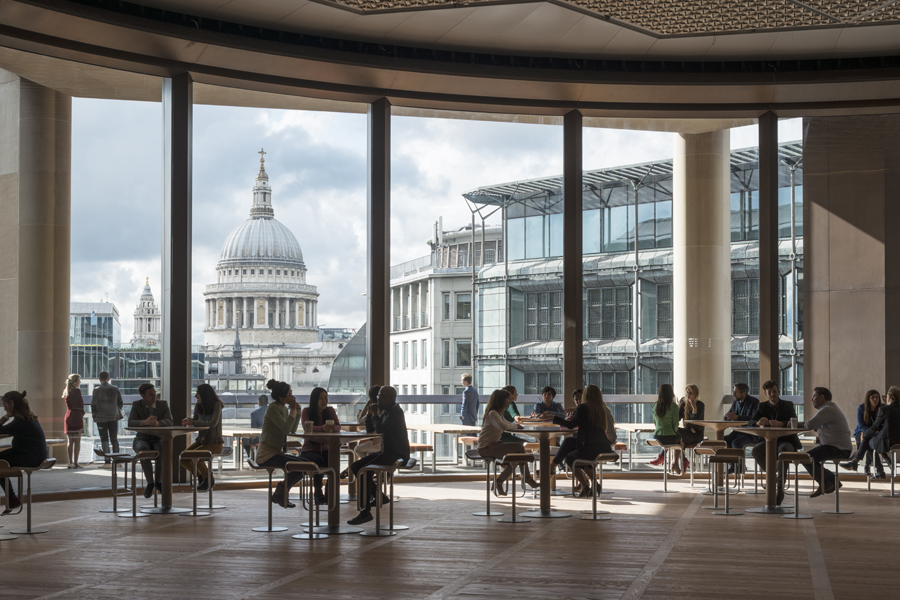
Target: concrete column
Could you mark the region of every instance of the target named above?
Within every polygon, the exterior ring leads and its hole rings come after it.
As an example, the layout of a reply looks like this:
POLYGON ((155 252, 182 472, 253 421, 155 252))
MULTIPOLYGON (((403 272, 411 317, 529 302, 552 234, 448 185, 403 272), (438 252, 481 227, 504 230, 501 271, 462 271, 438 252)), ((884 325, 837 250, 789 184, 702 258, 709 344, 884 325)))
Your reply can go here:
POLYGON ((390 238, 391 104, 387 98, 381 98, 368 105, 368 145, 367 158, 368 162, 367 237, 368 248, 367 257, 367 336, 366 387, 377 384, 390 385, 390 312, 390 238))
POLYGON ((270 316, 271 304, 271 299, 266 297, 265 304, 265 328, 271 328, 270 316))
MULTIPOLYGON (((70 266, 71 98, 0 69, 0 394, 12 390, 25 390, 32 408, 39 417, 47 437, 64 437, 65 404, 58 397, 69 370, 69 310, 70 266)), ((66 453, 63 448, 54 451, 59 459, 66 453)))
POLYGON ((759 341, 760 385, 771 379, 780 384, 779 356, 778 289, 779 270, 778 263, 778 122, 777 117, 772 111, 759 116, 759 307, 759 341))
POLYGON ((731 342, 730 163, 730 133, 727 129, 701 134, 679 134, 675 135, 673 186, 673 317, 674 327, 673 352, 675 392, 680 398, 687 384, 697 384, 707 409, 707 418, 720 418, 724 413, 723 396, 730 393, 731 342))
POLYGON ((583 119, 580 111, 571 111, 564 116, 564 166, 563 263, 563 388, 562 393, 566 408, 574 408, 571 392, 583 386, 583 246, 582 241, 583 231, 583 201, 582 146, 583 119))
MULTIPOLYGON (((900 118, 896 115, 806 118, 804 122, 803 205, 804 265, 804 396, 809 399, 813 386, 828 387, 851 424, 864 391, 873 388, 884 391, 900 381, 900 254, 896 249, 900 224, 900 149, 896 143, 900 135, 900 118)), ((815 412, 807 401, 804 413, 809 416, 815 412)))

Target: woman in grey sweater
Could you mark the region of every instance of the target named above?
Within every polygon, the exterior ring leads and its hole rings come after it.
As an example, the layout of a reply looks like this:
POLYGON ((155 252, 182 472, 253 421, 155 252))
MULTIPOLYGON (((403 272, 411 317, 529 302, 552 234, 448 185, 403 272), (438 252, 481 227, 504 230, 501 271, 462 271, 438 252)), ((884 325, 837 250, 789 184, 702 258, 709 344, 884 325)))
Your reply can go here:
MULTIPOLYGON (((224 441, 222 435, 222 414, 223 404, 211 386, 207 384, 200 384, 195 395, 197 401, 192 419, 183 419, 182 425, 190 427, 207 427, 208 429, 199 432, 196 441, 187 448, 187 450, 208 450, 214 455, 222 451, 224 441)), ((197 466, 198 470, 199 490, 208 490, 210 486, 214 485, 214 477, 208 470, 206 463, 200 461, 197 466)), ((193 472, 193 463, 189 460, 182 460, 181 464, 188 472, 193 472)))
MULTIPOLYGON (((503 416, 509 405, 511 397, 510 393, 504 390, 495 390, 491 395, 485 410, 482 428, 478 436, 478 451, 482 457, 500 460, 507 454, 524 452, 524 442, 500 442, 503 432, 522 429, 522 426, 514 422, 507 421, 503 416)), ((506 495, 504 484, 512 473, 512 468, 507 466, 496 479, 495 486, 498 495, 506 495)), ((525 483, 536 489, 538 484, 525 466, 525 483)))

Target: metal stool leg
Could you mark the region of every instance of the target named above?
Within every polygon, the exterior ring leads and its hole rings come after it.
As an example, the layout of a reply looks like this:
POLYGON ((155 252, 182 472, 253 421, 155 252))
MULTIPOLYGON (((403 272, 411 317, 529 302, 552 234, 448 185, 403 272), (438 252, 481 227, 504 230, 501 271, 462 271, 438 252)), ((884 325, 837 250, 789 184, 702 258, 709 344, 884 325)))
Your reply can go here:
POLYGON ((668 461, 669 463, 669 450, 667 447, 663 447, 663 451, 664 459, 663 461, 664 471, 663 470, 664 477, 663 481, 664 485, 663 490, 655 490, 656 492, 661 493, 676 493, 676 490, 668 490, 667 487, 668 461))
MULTIPOLYGON (((743 514, 741 511, 732 511, 730 508, 730 495, 729 490, 728 475, 726 470, 724 483, 725 497, 725 511, 714 511, 709 514, 720 516, 739 516, 743 514)), ((739 474, 734 473, 736 480, 739 474)), ((718 486, 716 486, 716 490, 718 493, 718 486)), ((717 493, 716 498, 717 500, 717 493)))
MULTIPOLYGON (((180 513, 180 516, 196 517, 197 516, 208 516, 212 513, 206 512, 198 512, 197 503, 199 483, 198 468, 199 459, 195 458, 191 458, 192 466, 192 512, 180 513)), ((210 460, 210 467, 212 466, 210 460)), ((210 505, 211 503, 211 496, 210 498, 210 505)))
MULTIPOLYGON (((839 461, 834 459, 833 463, 835 467, 835 478, 834 482, 835 486, 835 508, 832 510, 823 510, 822 512, 826 514, 853 514, 853 511, 841 511, 839 503, 839 491, 840 487, 839 474, 839 461)), ((822 466, 822 475, 823 481, 825 474, 825 464, 823 461, 822 466)))
MULTIPOLYGON (((498 522, 511 523, 517 523, 530 522, 531 519, 517 515, 516 510, 516 477, 515 470, 517 465, 513 463, 512 477, 511 475, 512 487, 512 508, 511 517, 503 517, 497 520, 498 522)), ((522 470, 523 480, 523 491, 525 486, 524 479, 524 469, 522 470)))
MULTIPOLYGON (((116 516, 126 518, 138 518, 150 516, 150 513, 138 512, 136 496, 137 491, 136 480, 136 461, 132 463, 132 507, 130 512, 125 512, 117 514, 116 516)), ((126 473, 126 482, 127 480, 127 471, 126 473)))
POLYGON ((813 515, 800 514, 799 503, 799 463, 794 463, 795 470, 794 489, 794 499, 795 501, 793 513, 786 514, 782 515, 782 518, 789 519, 812 519, 813 515))
MULTIPOLYGON (((375 485, 376 505, 375 526, 375 530, 364 530, 359 534, 363 536, 380 537, 395 536, 396 532, 389 529, 381 527, 381 519, 382 497, 386 495, 386 484, 387 480, 384 477, 385 473, 382 469, 375 471, 375 485)), ((360 479, 364 479, 362 476, 360 479)), ((362 489, 365 491, 365 487, 362 489)))
POLYGON ((388 476, 390 491, 389 497, 391 500, 389 507, 389 526, 386 528, 390 531, 400 531, 409 529, 409 527, 404 525, 395 525, 393 517, 394 500, 395 496, 394 494, 393 473, 389 473, 388 476))
MULTIPOLYGON (((4 485, 4 504, 7 510, 9 508, 9 489, 10 485, 9 480, 11 478, 6 478, 4 485)), ((11 541, 19 538, 18 536, 5 534, 7 535, 0 535, 0 541, 11 541)), ((19 489, 21 495, 21 477, 20 480, 20 491, 19 489)))
MULTIPOLYGON (((282 532, 287 530, 287 527, 272 527, 273 512, 271 496, 272 492, 273 469, 268 469, 268 492, 266 498, 268 509, 268 527, 258 527, 251 529, 256 532, 282 532)), ((288 487, 285 484, 285 489, 288 487)))
POLYGON ((891 489, 890 494, 882 494, 881 497, 886 497, 895 498, 900 497, 900 494, 895 493, 896 466, 897 460, 897 452, 893 452, 891 455, 891 489))
POLYGON ((318 539, 325 539, 331 536, 327 534, 321 533, 315 533, 315 527, 319 526, 319 507, 315 500, 313 476, 302 478, 299 485, 299 498, 302 504, 308 510, 308 527, 305 534, 297 534, 292 536, 293 539, 300 539, 312 541, 318 539))
MULTIPOLYGON (((111 462, 112 479, 111 483, 113 500, 113 507, 111 508, 100 509, 98 512, 105 513, 110 513, 127 512, 129 508, 118 508, 117 501, 118 494, 117 471, 119 463, 114 460, 111 462)), ((127 492, 127 463, 121 463, 126 469, 123 475, 126 485, 126 490, 127 492)))
MULTIPOLYGON (((219 510, 227 508, 225 505, 213 505, 213 486, 211 480, 208 488, 209 504, 206 510, 219 510)), ((211 477, 212 473, 213 458, 208 461, 209 465, 208 473, 211 477)), ((219 458, 220 464, 221 466, 221 458, 219 458)))
MULTIPOLYGON (((598 495, 596 492, 597 489, 602 489, 602 463, 595 463, 591 469, 591 479, 594 489, 592 495, 592 511, 582 511, 582 516, 578 517, 583 520, 610 520, 609 511, 597 510, 597 503, 598 495)), ((573 473, 575 467, 573 465, 573 473)))
POLYGON ((46 533, 49 530, 43 529, 32 529, 32 503, 33 497, 32 493, 31 476, 32 475, 31 471, 26 471, 27 481, 27 503, 26 512, 27 526, 25 530, 14 530, 10 532, 11 534, 26 535, 46 533))

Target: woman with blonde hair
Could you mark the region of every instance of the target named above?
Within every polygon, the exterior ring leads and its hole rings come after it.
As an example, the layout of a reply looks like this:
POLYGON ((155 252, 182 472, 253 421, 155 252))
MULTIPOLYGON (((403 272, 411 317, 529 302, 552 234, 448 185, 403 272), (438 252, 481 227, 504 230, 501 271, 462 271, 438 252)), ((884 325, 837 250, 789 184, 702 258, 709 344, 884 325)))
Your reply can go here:
MULTIPOLYGON (((685 387, 685 396, 679 402, 679 421, 700 420, 705 419, 705 407, 703 402, 699 400, 700 393, 698 385, 690 384, 685 387)), ((685 427, 679 427, 677 431, 682 443, 682 447, 687 444, 698 444, 704 440, 704 427, 685 423, 685 427)), ((674 450, 674 473, 679 474, 682 470, 687 471, 690 462, 685 458, 680 459, 681 450, 674 450)))
POLYGON ((81 376, 73 373, 68 376, 62 396, 66 403, 67 409, 64 422, 65 433, 67 438, 68 468, 82 468, 78 463, 81 443, 81 437, 84 431, 84 400, 80 390, 81 376))
POLYGON ((600 388, 595 385, 587 385, 582 395, 582 400, 569 421, 556 415, 553 419, 553 423, 569 429, 577 428, 575 449, 567 454, 564 459, 576 478, 581 484, 581 491, 578 497, 590 497, 592 493, 591 483, 582 468, 573 468, 574 460, 594 460, 600 453, 612 453, 613 451, 606 433, 607 425, 607 411, 600 388))

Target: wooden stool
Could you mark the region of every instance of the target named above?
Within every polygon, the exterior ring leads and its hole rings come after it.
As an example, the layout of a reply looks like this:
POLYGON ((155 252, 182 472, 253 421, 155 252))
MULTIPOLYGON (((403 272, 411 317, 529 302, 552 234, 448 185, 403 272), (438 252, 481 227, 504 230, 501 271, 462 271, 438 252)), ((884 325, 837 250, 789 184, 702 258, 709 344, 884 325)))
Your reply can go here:
MULTIPOLYGON (((835 492, 835 508, 832 510, 823 510, 820 512, 827 514, 853 514, 853 511, 841 511, 839 504, 839 491, 840 487, 839 474, 839 463, 845 459, 826 459, 821 466, 820 484, 824 493, 825 477, 825 472, 824 463, 833 463, 835 471, 835 492)), ((798 510, 795 507, 795 512, 798 510)))
MULTIPOLYGON (((138 512, 137 508, 136 499, 137 488, 136 481, 136 465, 143 460, 152 460, 157 458, 160 453, 156 451, 148 450, 139 452, 133 456, 129 457, 128 462, 131 466, 132 476, 131 493, 132 491, 132 507, 130 511, 126 512, 118 512, 116 516, 124 518, 140 518, 150 516, 150 513, 138 512)), ((156 503, 156 498, 154 495, 154 506, 156 503)))
MULTIPOLYGON (((272 527, 273 512, 272 507, 272 488, 273 472, 278 467, 265 466, 261 466, 252 460, 248 460, 249 467, 255 470, 265 470, 268 474, 268 492, 266 496, 266 500, 268 507, 268 522, 267 527, 255 527, 251 531, 260 532, 267 532, 267 533, 287 531, 288 527, 272 527)), ((284 503, 287 504, 288 500, 288 489, 286 483, 284 486, 284 503)))
POLYGON ((890 494, 884 494, 880 497, 885 497, 896 498, 900 497, 900 494, 895 493, 895 481, 897 474, 897 470, 896 468, 898 456, 900 453, 900 444, 894 444, 889 451, 892 459, 890 480, 891 478, 891 490, 890 494))
MULTIPOLYGON (((197 496, 199 484, 198 467, 198 463, 203 461, 208 463, 208 475, 212 475, 212 453, 207 450, 184 450, 180 456, 180 460, 190 460, 192 464, 192 483, 191 487, 193 500, 191 512, 181 513, 181 516, 189 516, 193 517, 200 516, 208 516, 212 513, 206 512, 198 512, 197 507, 197 496)), ((212 507, 212 491, 213 486, 209 485, 209 503, 212 507)))
POLYGON ((328 538, 329 534, 316 532, 315 528, 320 526, 320 508, 315 498, 314 487, 314 477, 319 476, 328 476, 329 482, 328 488, 329 510, 334 509, 337 504, 337 490, 334 469, 326 467, 321 467, 311 462, 292 461, 286 464, 286 473, 301 472, 308 476, 300 480, 299 487, 299 498, 303 506, 308 512, 308 522, 303 534, 292 535, 292 538, 311 540, 328 538))
MULTIPOLYGON (((524 481, 525 473, 524 467, 528 464, 534 464, 535 460, 535 456, 530 453, 510 453, 502 458, 501 460, 494 463, 494 481, 497 482, 497 466, 512 466, 512 473, 511 477, 512 485, 512 513, 511 517, 503 517, 496 520, 499 522, 509 523, 530 522, 531 518, 519 517, 516 512, 516 481, 515 470, 518 466, 523 476, 523 496, 525 491, 525 485, 524 481)), ((495 493, 499 492, 495 485, 495 493)))
POLYGON ((689 484, 685 487, 694 488, 696 487, 701 488, 706 486, 694 483, 694 475, 697 467, 696 454, 696 450, 699 445, 705 442, 698 442, 700 443, 687 444, 683 447, 686 455, 690 450, 690 457, 689 461, 690 475, 689 484))
MULTIPOLYGON (((4 460, 0 460, 0 477, 5 478, 4 491, 4 504, 7 511, 9 511, 9 496, 10 484, 9 479, 14 478, 19 479, 18 494, 21 502, 23 486, 23 475, 21 469, 10 466, 8 462, 4 460)), ((0 535, 0 541, 11 541, 17 539, 18 536, 6 534, 7 535, 0 535)), ((15 512, 8 512, 4 511, 4 516, 21 514, 23 508, 21 504, 15 512)))
POLYGON ((610 516, 603 516, 609 514, 609 511, 597 511, 597 505, 598 491, 602 494, 603 470, 603 463, 610 462, 614 462, 620 460, 620 455, 616 453, 601 453, 593 460, 580 459, 573 461, 572 468, 584 467, 591 470, 591 480, 593 487, 591 495, 592 499, 592 511, 583 511, 580 519, 585 520, 611 520, 610 516))
MULTIPOLYGON (((23 534, 27 535, 45 533, 49 530, 43 529, 32 529, 32 499, 33 501, 31 482, 32 472, 39 470, 47 470, 52 468, 56 463, 56 458, 49 458, 43 462, 39 467, 17 467, 27 476, 27 507, 26 511, 27 525, 26 529, 22 530, 14 530, 9 533, 14 534, 23 534)), ((25 501, 22 497, 19 499, 25 501)))
POLYGON ((477 512, 471 513, 475 516, 482 516, 486 517, 499 516, 504 516, 503 512, 496 512, 491 510, 491 471, 493 467, 494 459, 487 457, 482 457, 476 448, 467 451, 467 457, 473 461, 482 460, 486 467, 486 511, 477 512))
POLYGON ((675 490, 668 490, 667 487, 668 461, 669 450, 676 448, 681 449, 681 444, 667 444, 665 445, 654 439, 648 439, 647 441, 648 445, 661 448, 663 453, 664 479, 664 486, 663 490, 653 490, 659 493, 676 493, 675 490))
MULTIPOLYGON (((458 439, 458 444, 463 446, 463 451, 464 461, 468 460, 465 453, 468 449, 467 446, 477 446, 478 442, 478 436, 459 436, 458 439)), ((455 451, 458 452, 458 449, 455 451)))
MULTIPOLYGON (((720 446, 707 444, 709 443, 705 441, 697 445, 693 450, 693 454, 699 457, 700 467, 702 470, 703 466, 703 458, 715 455, 716 451, 720 446)), ((708 477, 707 488, 708 493, 712 495, 712 488, 715 477, 713 477, 712 470, 707 462, 707 473, 708 477)))
POLYGON ((432 445, 419 443, 410 443, 410 453, 419 453, 419 457, 418 461, 419 465, 419 471, 424 473, 424 466, 425 452, 432 452, 432 473, 436 472, 436 460, 432 445))
MULTIPOLYGON (((724 464, 738 464, 740 461, 740 456, 734 452, 730 452, 726 449, 719 449, 715 455, 709 457, 709 464, 718 466, 724 464)), ((726 480, 724 481, 725 497, 725 511, 713 510, 710 514, 720 516, 736 516, 744 514, 739 511, 731 511, 729 500, 730 497, 726 473, 726 480)), ((714 497, 714 508, 718 507, 718 497, 719 489, 716 481, 713 483, 714 497)), ((737 452, 743 453, 739 449, 737 452)))
MULTIPOLYGON (((619 454, 620 457, 619 462, 620 472, 624 470, 624 453, 627 449, 627 444, 620 442, 616 442, 614 445, 614 451, 619 454)), ((631 470, 631 465, 629 465, 629 470, 631 470)))
POLYGON ((800 514, 799 505, 799 465, 804 464, 812 464, 812 458, 805 452, 781 452, 778 456, 778 462, 793 464, 795 473, 794 484, 794 510, 793 514, 784 514, 781 518, 792 519, 812 519, 813 515, 808 515, 800 514))
POLYGON ((391 465, 369 465, 359 470, 358 477, 359 486, 357 503, 360 504, 360 498, 368 500, 367 477, 363 476, 366 471, 372 472, 375 478, 375 500, 376 512, 375 521, 376 525, 374 530, 364 530, 359 535, 379 537, 390 536, 396 535, 396 532, 381 527, 380 522, 380 512, 382 505, 382 497, 386 495, 387 487, 387 476, 392 474, 405 462, 401 459, 399 459, 391 465))

